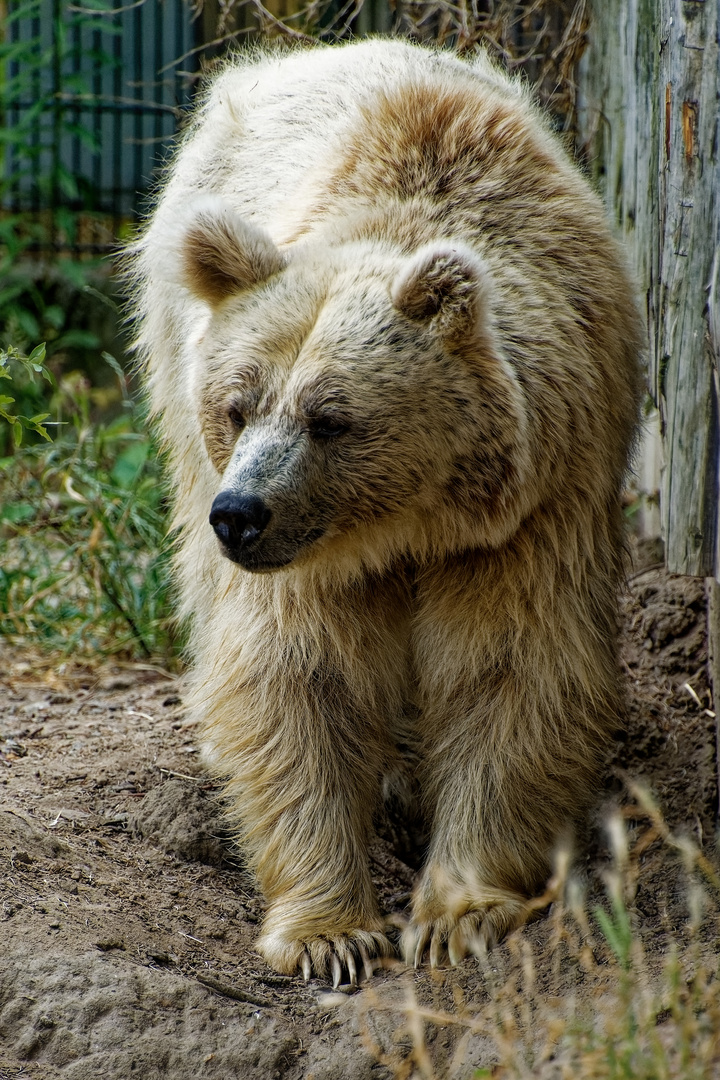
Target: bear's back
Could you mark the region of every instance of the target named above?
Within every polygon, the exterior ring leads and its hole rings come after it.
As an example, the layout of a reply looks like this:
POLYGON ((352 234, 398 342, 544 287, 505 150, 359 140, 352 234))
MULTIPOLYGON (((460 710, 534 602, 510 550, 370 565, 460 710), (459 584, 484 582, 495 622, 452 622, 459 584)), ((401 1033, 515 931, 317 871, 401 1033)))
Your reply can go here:
POLYGON ((433 93, 459 92, 479 109, 485 102, 504 98, 525 115, 532 111, 517 81, 512 82, 481 54, 470 64, 445 53, 434 52, 397 41, 371 40, 346 46, 318 47, 289 54, 257 51, 232 62, 211 84, 178 154, 162 204, 169 213, 200 189, 222 195, 247 219, 264 225, 279 242, 285 239, 287 216, 297 220, 296 201, 315 188, 318 175, 327 176, 329 163, 337 158, 354 133, 364 130, 366 114, 372 114, 378 93, 402 98, 419 81, 433 93))

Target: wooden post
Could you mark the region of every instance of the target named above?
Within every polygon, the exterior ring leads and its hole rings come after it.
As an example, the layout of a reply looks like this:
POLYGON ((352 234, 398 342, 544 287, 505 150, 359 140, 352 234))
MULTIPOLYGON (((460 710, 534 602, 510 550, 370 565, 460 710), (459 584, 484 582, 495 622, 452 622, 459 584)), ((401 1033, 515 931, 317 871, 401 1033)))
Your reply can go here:
POLYGON ((665 453, 662 507, 667 566, 674 573, 717 576, 720 569, 718 550, 718 487, 720 471, 717 385, 720 253, 720 69, 719 0, 596 0, 589 48, 580 71, 581 127, 591 166, 611 212, 628 243, 645 301, 648 321, 648 386, 660 411, 665 453))
POLYGON ((648 328, 648 379, 650 392, 660 412, 665 460, 661 502, 666 561, 670 572, 707 576, 709 665, 716 716, 720 710, 720 544, 719 514, 720 438, 718 375, 720 352, 720 0, 595 0, 590 42, 579 76, 581 129, 590 166, 611 213, 626 239, 646 305, 648 328))

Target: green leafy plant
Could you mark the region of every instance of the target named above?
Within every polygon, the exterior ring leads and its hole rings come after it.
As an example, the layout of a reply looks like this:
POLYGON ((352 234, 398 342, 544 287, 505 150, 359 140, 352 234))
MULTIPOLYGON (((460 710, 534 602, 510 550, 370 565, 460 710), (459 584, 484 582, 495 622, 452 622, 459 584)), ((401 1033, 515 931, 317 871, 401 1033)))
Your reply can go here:
POLYGON ((75 372, 61 378, 49 401, 49 413, 58 417, 58 437, 53 441, 24 447, 0 461, 0 541, 4 550, 0 572, 0 632, 15 643, 36 644, 86 657, 113 654, 170 661, 173 639, 169 597, 168 555, 165 542, 165 503, 157 453, 120 367, 112 356, 104 357, 116 375, 120 415, 92 423, 94 389, 82 373, 75 372))
MULTIPOLYGON (((61 354, 62 367, 88 366, 109 337, 97 332, 103 315, 89 319, 89 294, 105 304, 109 301, 95 286, 104 276, 97 257, 68 258, 82 228, 99 216, 93 212, 96 200, 69 165, 67 143, 99 156, 101 149, 96 127, 81 121, 80 106, 94 100, 95 73, 120 64, 107 46, 121 30, 113 19, 96 17, 109 9, 101 0, 81 6, 45 0, 21 0, 10 7, 0 29, 0 348, 28 351, 36 341, 45 341, 47 358, 61 354), (81 47, 91 30, 92 48, 81 47)), ((34 397, 31 383, 22 384, 30 398, 34 397)))
MULTIPOLYGON (((110 10, 102 1, 80 6, 67 3, 47 4, 46 0, 24 0, 11 6, 4 19, 0 45, 0 109, 5 121, 0 132, 0 205, 19 207, 32 193, 31 204, 43 206, 43 213, 26 214, 27 206, 5 214, 0 221, 0 244, 5 245, 7 258, 14 263, 26 248, 46 244, 57 230, 67 233, 66 240, 73 241, 76 222, 73 209, 84 204, 77 177, 60 156, 62 135, 69 135, 90 150, 99 153, 99 142, 90 127, 80 122, 72 103, 93 96, 92 77, 79 61, 89 56, 86 48, 81 55, 80 32, 85 26, 93 30, 93 41, 101 34, 103 42, 120 33, 120 27, 110 19, 97 20, 96 13, 110 10)), ((96 65, 112 68, 120 63, 102 44, 94 44, 89 55, 96 65)))
MULTIPOLYGON (((38 374, 52 384, 52 377, 44 364, 46 352, 45 344, 43 343, 34 348, 28 357, 11 345, 6 350, 0 349, 0 378, 14 382, 13 368, 23 371, 26 377, 32 381, 38 374)), ((16 408, 14 412, 7 411, 17 404, 15 397, 0 393, 0 415, 11 427, 16 447, 21 445, 24 430, 31 431, 49 442, 50 438, 44 423, 49 418, 50 412, 39 412, 30 418, 16 408)))
POLYGON ((102 0, 78 8, 64 1, 50 6, 46 0, 22 0, 10 9, 0 37, 0 284, 0 373, 8 392, 0 394, 0 480, 0 632, 25 646, 42 645, 87 656, 110 653, 167 658, 172 637, 168 610, 164 501, 157 456, 120 364, 101 345, 114 339, 118 317, 97 259, 76 260, 57 254, 59 248, 72 247, 94 201, 62 159, 61 144, 68 136, 94 153, 101 150, 91 126, 79 122, 78 104, 94 98, 94 72, 120 63, 104 45, 120 28, 109 19, 98 20, 89 9, 108 10, 102 0), (91 28, 92 51, 80 56, 83 26, 91 28))

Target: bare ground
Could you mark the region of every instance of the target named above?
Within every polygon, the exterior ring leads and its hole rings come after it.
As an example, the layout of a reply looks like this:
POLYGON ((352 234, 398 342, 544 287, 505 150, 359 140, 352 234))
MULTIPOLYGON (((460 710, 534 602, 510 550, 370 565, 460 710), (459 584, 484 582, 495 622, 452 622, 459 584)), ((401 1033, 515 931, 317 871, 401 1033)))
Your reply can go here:
MULTIPOLYGON (((217 787, 198 762, 193 729, 184 716, 181 680, 147 666, 110 666, 93 669, 0 649, 0 977, 0 1077, 39 1080, 240 1078, 244 1080, 376 1080, 398 1075, 413 1038, 399 1011, 410 989, 425 1004, 442 1010, 483 997, 478 961, 470 958, 452 973, 405 973, 397 965, 376 974, 370 989, 338 1000, 324 985, 275 975, 252 950, 263 905, 224 831, 217 787)), ((717 800, 715 726, 706 675, 705 602, 702 582, 672 578, 653 568, 632 577, 624 607, 624 660, 629 694, 629 721, 609 757, 598 820, 609 803, 627 801, 624 776, 650 784, 671 827, 687 830, 713 859, 717 800)), ((669 923, 682 935, 683 885, 677 864, 666 848, 654 843, 643 855, 636 906, 647 953, 661 957, 669 923)), ((438 1076, 470 1077, 475 1068, 492 1066, 498 1055, 491 1037, 478 1031, 461 1046, 453 1029, 436 1028, 426 1036, 438 1076)), ((402 913, 414 873, 379 839, 372 851, 373 874, 386 912, 402 913)), ((538 993, 562 993, 562 979, 553 960, 547 919, 521 931, 536 952, 538 993)), ((602 828, 595 828, 579 866, 596 893, 607 856, 602 828)), ((498 964, 508 947, 497 949, 498 964)))

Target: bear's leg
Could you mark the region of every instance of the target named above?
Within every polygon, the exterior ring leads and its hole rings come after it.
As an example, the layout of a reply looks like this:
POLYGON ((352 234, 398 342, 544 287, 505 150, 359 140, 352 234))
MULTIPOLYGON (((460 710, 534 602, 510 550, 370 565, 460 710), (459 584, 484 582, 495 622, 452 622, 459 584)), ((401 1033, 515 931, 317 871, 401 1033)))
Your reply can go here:
MULTIPOLYGON (((310 706, 303 736, 295 741, 292 765, 294 775, 286 772, 252 799, 251 818, 264 826, 259 840, 253 864, 268 906, 257 948, 272 967, 287 973, 300 969, 307 979, 314 975, 330 978, 336 986, 342 982, 356 983, 359 977, 372 973, 372 958, 392 955, 394 950, 386 936, 370 874, 367 845, 373 809, 380 799, 376 753, 348 731, 347 721, 310 706)), ((247 786, 242 802, 249 809, 247 786)))
POLYGON ((267 911, 257 947, 269 964, 285 974, 297 971, 352 983, 371 970, 373 957, 392 955, 371 878, 367 846, 383 773, 392 763, 394 751, 388 718, 402 713, 407 665, 407 617, 402 613, 392 621, 404 598, 357 588, 345 597, 325 596, 311 607, 302 595, 287 599, 265 579, 247 585, 242 617, 220 620, 209 630, 207 664, 199 656, 196 699, 202 718, 210 765, 226 778, 230 811, 243 851, 267 901, 267 911), (272 604, 264 602, 261 588, 276 590, 272 604), (253 634, 237 635, 235 625, 252 626, 253 634))
POLYGON ((526 920, 528 899, 542 889, 549 875, 553 847, 590 802, 599 753, 618 716, 612 573, 596 576, 593 589, 576 590, 562 570, 555 576, 552 554, 543 563, 541 545, 535 544, 531 567, 508 552, 466 558, 422 576, 418 590, 419 607, 413 634, 413 648, 420 687, 422 752, 421 781, 431 821, 431 840, 427 860, 413 898, 412 918, 402 940, 405 960, 417 966, 428 953, 430 964, 456 963, 468 953, 490 944, 526 920))

